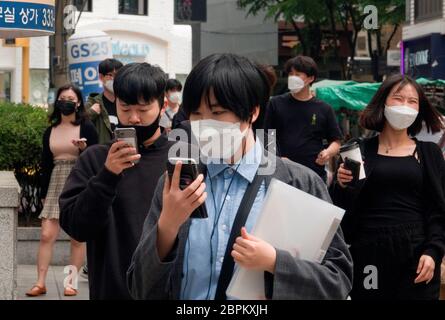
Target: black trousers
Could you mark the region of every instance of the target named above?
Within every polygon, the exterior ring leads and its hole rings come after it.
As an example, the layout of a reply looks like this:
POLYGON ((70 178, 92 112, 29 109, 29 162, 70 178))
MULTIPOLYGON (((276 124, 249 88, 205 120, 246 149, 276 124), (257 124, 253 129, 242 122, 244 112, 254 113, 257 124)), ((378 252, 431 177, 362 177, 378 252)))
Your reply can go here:
POLYGON ((435 261, 435 269, 433 278, 427 285, 426 282, 414 284, 419 260, 423 252, 425 239, 423 223, 413 223, 393 226, 377 227, 362 227, 357 230, 356 237, 351 244, 351 250, 354 266, 354 275, 353 288, 350 295, 353 300, 438 300, 440 292, 440 273, 441 261, 435 261))

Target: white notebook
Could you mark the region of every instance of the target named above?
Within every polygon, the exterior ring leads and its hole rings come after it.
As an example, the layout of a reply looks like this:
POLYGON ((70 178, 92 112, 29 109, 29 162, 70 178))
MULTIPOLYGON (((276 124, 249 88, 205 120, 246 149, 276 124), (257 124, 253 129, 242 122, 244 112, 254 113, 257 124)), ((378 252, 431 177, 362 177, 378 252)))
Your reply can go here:
MULTIPOLYGON (((276 248, 290 252, 292 256, 305 260, 321 263, 344 215, 344 210, 278 180, 272 179, 266 195, 260 215, 252 231, 253 235, 267 241, 276 248)), ((235 271, 226 293, 228 298, 247 300, 258 300, 265 299, 264 280, 264 272, 248 270, 238 267, 235 271)))

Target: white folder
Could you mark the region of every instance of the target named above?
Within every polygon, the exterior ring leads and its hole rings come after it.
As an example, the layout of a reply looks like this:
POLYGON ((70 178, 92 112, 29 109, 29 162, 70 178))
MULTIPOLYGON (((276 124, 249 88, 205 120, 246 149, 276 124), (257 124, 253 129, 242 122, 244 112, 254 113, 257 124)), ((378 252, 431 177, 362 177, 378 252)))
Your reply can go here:
MULTIPOLYGON (((277 249, 286 250, 295 258, 321 263, 344 215, 344 210, 276 179, 272 179, 265 197, 261 213, 252 231, 253 235, 269 243, 277 249)), ((248 270, 236 266, 235 271, 226 293, 227 298, 247 300, 260 300, 265 299, 264 278, 264 272, 248 270)))

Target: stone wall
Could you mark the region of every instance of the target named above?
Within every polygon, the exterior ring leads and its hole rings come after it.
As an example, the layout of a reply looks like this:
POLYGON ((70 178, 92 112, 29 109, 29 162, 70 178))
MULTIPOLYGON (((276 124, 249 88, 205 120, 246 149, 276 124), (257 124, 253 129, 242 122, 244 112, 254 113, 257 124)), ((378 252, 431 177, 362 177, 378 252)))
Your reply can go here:
POLYGON ((17 298, 17 256, 16 252, 17 242, 17 210, 19 203, 20 188, 12 172, 8 172, 0 171, 0 300, 12 300, 17 298))

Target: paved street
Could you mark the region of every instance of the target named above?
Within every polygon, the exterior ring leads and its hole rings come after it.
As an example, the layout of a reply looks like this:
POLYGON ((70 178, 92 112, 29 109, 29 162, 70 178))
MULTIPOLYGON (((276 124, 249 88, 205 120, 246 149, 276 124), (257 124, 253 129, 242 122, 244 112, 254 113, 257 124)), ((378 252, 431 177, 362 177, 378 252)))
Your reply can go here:
POLYGON ((35 282, 37 278, 37 273, 36 266, 32 265, 19 265, 17 273, 18 281, 17 285, 18 287, 18 300, 88 300, 89 295, 88 282, 85 278, 79 277, 78 289, 79 293, 76 297, 67 297, 63 296, 63 281, 66 275, 63 272, 64 266, 52 266, 49 268, 46 287, 47 287, 47 294, 39 297, 30 298, 25 295, 26 291, 28 291, 35 282))

